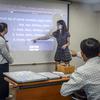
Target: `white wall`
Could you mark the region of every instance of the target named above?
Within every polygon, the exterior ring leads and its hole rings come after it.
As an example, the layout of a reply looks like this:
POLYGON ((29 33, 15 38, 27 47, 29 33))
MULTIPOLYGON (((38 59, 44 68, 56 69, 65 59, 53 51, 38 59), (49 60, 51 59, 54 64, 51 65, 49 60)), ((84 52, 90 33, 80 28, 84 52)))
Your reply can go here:
MULTIPOLYGON (((100 13, 100 2, 96 3, 94 3, 93 6, 94 11, 99 11, 100 13)), ((94 0, 94 1, 95 1, 96 0, 94 0)))
MULTIPOLYGON (((100 40, 100 23, 99 19, 100 21, 100 15, 99 18, 96 12, 95 13, 91 5, 87 4, 73 3, 72 4, 70 7, 70 18, 69 22, 70 22, 69 28, 70 26, 71 39, 71 43, 70 48, 74 50, 79 51, 80 49, 80 43, 83 39, 91 37, 93 37, 99 40, 100 40)), ((73 64, 77 66, 81 66, 79 65, 83 64, 83 61, 80 60, 76 58, 73 58, 72 63, 73 64)))
POLYGON ((70 48, 74 49, 79 50, 79 45, 82 40, 89 37, 93 37, 97 39, 99 39, 98 35, 99 37, 98 29, 97 16, 96 12, 94 12, 91 6, 87 4, 80 4, 76 3, 75 5, 75 3, 71 5, 70 8, 70 24, 69 28, 70 26, 71 40, 71 44, 70 48))
POLYGON ((98 34, 98 38, 100 42, 100 9, 97 13, 96 11, 97 18, 97 22, 98 34))
POLYGON ((10 71, 24 71, 22 70, 27 71, 40 72, 48 71, 51 72, 55 70, 55 65, 53 64, 41 64, 37 65, 25 65, 19 66, 21 65, 17 66, 10 66, 10 71))

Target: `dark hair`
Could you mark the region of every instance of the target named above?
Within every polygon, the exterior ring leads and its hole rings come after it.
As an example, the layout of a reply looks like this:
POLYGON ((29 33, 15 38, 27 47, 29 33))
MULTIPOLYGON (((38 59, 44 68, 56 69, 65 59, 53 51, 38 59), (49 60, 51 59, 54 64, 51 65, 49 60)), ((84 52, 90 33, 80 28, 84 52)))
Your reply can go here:
POLYGON ((88 58, 90 58, 98 56, 98 55, 100 52, 100 42, 97 40, 93 38, 90 38, 83 40, 80 45, 80 47, 82 51, 86 56, 88 58))
POLYGON ((0 32, 3 32, 5 29, 6 28, 8 27, 6 23, 2 22, 1 24, 0 22, 0 32))
POLYGON ((59 20, 58 19, 57 24, 61 24, 62 26, 62 33, 64 33, 68 32, 68 28, 67 28, 65 23, 64 20, 59 20))

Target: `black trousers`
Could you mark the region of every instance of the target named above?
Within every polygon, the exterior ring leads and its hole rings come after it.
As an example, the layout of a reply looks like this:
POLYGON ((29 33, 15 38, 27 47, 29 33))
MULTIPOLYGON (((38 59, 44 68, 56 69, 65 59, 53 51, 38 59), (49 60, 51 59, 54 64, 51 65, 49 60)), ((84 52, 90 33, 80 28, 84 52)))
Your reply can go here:
POLYGON ((8 72, 9 70, 9 64, 7 63, 3 64, 0 64, 0 100, 5 100, 6 96, 7 98, 9 94, 9 83, 4 80, 4 75, 3 74, 4 72, 8 72))

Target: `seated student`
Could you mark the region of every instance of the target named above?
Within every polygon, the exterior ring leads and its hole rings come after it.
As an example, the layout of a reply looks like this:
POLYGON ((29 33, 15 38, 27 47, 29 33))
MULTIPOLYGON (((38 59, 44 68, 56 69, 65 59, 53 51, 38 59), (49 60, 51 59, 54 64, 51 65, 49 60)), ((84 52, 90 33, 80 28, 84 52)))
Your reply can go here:
POLYGON ((61 92, 60 90, 62 96, 66 96, 70 95, 76 91, 82 89, 85 91, 86 95, 88 100, 100 100, 100 57, 98 55, 100 51, 100 42, 97 40, 93 38, 90 38, 83 40, 80 45, 81 50, 81 54, 83 58, 83 59, 86 63, 78 68, 77 69, 71 76, 69 81, 64 83, 63 84, 61 88, 61 92))

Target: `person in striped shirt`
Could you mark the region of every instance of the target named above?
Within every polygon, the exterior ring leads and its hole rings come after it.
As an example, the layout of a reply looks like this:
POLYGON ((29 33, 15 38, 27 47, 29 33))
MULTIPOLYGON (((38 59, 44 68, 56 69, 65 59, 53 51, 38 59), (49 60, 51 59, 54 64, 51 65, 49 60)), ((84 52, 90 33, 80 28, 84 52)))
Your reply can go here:
POLYGON ((64 82, 62 85, 60 92, 62 96, 67 96, 72 94, 76 91, 82 89, 85 91, 86 95, 88 100, 100 100, 100 56, 98 55, 100 52, 100 42, 97 40, 93 38, 87 38, 89 39, 85 39, 81 42, 80 46, 81 50, 81 55, 83 59, 86 63, 83 65, 77 68, 75 72, 70 76, 70 80, 68 82, 64 82))

